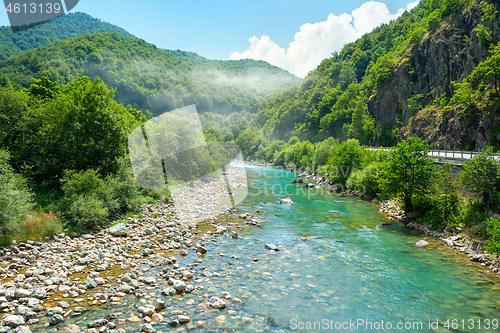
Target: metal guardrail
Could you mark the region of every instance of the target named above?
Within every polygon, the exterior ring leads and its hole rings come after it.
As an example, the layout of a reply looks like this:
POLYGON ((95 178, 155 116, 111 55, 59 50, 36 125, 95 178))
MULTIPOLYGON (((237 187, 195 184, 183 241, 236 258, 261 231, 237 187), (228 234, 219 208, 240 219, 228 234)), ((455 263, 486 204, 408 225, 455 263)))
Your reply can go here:
MULTIPOLYGON (((451 158, 471 159, 474 155, 479 154, 479 152, 471 151, 466 151, 444 150, 430 150, 428 154, 430 156, 444 157, 451 158)), ((367 149, 376 150, 388 150, 391 148, 387 147, 370 147, 367 149)), ((497 160, 500 160, 500 154, 496 153, 493 153, 493 158, 497 160)))

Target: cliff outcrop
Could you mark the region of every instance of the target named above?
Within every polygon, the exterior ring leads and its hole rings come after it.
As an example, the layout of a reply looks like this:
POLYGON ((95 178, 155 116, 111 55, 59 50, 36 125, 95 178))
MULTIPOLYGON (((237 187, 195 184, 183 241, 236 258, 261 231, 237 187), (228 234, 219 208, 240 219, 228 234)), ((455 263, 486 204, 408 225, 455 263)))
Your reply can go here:
MULTIPOLYGON (((409 106, 408 100, 418 94, 422 94, 420 103, 423 107, 433 104, 435 99, 445 93, 449 98, 453 93, 453 81, 461 81, 469 76, 477 65, 489 57, 488 47, 482 44, 476 35, 475 28, 480 24, 484 24, 482 7, 477 5, 458 15, 447 19, 433 34, 427 33, 419 44, 409 48, 392 69, 392 80, 376 92, 367 103, 369 111, 379 123, 383 123, 400 128, 399 139, 404 139, 410 136, 419 136, 426 139, 436 149, 476 150, 484 148, 489 144, 491 137, 497 135, 495 126, 500 127, 499 113, 477 108, 465 117, 460 116, 460 106, 445 114, 438 109, 428 108, 416 114, 409 106)), ((498 19, 492 22, 495 41, 500 40, 498 19)))

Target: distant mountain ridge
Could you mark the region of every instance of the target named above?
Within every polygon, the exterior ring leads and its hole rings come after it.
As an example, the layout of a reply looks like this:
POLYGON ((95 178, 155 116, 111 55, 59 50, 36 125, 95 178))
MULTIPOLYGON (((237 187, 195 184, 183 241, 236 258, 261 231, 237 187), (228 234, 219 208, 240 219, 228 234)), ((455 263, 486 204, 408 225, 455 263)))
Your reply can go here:
POLYGON ((154 45, 135 37, 124 37, 117 33, 94 33, 66 39, 40 48, 28 51, 0 62, 0 74, 6 74, 12 81, 27 87, 37 78, 47 76, 50 80, 64 83, 80 76, 101 77, 108 86, 115 89, 115 99, 129 107, 134 107, 152 116, 187 105, 196 104, 199 111, 226 114, 237 111, 257 112, 260 103, 267 97, 300 81, 295 75, 262 61, 248 60, 229 61, 209 60, 190 52, 161 50, 154 45))
POLYGON ((87 14, 80 12, 66 14, 52 21, 36 27, 17 33, 13 33, 10 27, 1 25, 0 30, 0 60, 4 60, 29 50, 48 45, 57 41, 90 33, 113 32, 117 33, 125 37, 130 37, 134 35, 121 28, 110 23, 102 21, 87 14))

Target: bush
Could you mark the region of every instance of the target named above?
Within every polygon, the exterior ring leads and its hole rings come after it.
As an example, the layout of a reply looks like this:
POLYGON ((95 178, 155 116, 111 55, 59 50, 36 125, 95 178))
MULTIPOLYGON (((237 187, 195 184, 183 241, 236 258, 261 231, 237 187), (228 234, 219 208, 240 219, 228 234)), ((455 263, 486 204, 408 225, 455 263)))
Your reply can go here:
POLYGON ((63 198, 61 200, 60 209, 69 221, 81 229, 92 228, 115 215, 138 210, 144 202, 163 199, 168 200, 170 195, 164 190, 151 190, 138 188, 134 179, 129 159, 125 156, 118 160, 118 169, 116 173, 109 175, 104 179, 94 170, 87 170, 78 172, 70 171, 66 171, 64 177, 61 181, 62 185, 63 198))
POLYGON ((66 214, 70 221, 76 224, 76 225, 85 229, 90 229, 100 224, 109 216, 109 212, 103 201, 98 199, 95 197, 87 195, 80 195, 75 198, 68 208, 66 214))
POLYGON ((454 93, 450 101, 451 103, 455 103, 459 105, 463 105, 465 109, 462 113, 467 114, 475 107, 476 103, 476 97, 469 82, 465 79, 461 82, 451 81, 455 89, 454 93))
POLYGON ((329 176, 331 180, 340 184, 345 184, 350 174, 361 166, 365 156, 366 152, 364 148, 360 146, 358 140, 350 139, 337 145, 332 148, 331 155, 328 161, 329 169, 329 176))
POLYGON ((489 28, 481 24, 480 24, 475 28, 476 34, 476 35, 482 45, 487 46, 491 43, 492 43, 494 39, 492 30, 489 28))
MULTIPOLYGON (((121 212, 129 211, 137 211, 145 201, 145 198, 141 195, 140 190, 137 186, 134 179, 129 157, 122 157, 118 162, 118 169, 116 173, 107 177, 107 186, 109 186, 112 191, 112 195, 118 206, 118 210, 121 212)), ((154 191, 150 193, 154 195, 154 191)))
POLYGON ((4 150, 0 150, 0 244, 7 245, 11 240, 17 224, 28 216, 29 210, 33 203, 33 195, 27 187, 25 179, 20 175, 15 173, 9 163, 9 153, 4 150))
POLYGON ((364 189, 364 194, 369 196, 374 197, 378 196, 380 191, 379 186, 379 171, 382 165, 380 162, 373 162, 367 166, 363 169, 357 170, 351 173, 346 183, 347 187, 351 190, 357 190, 361 192, 361 189, 364 189))
POLYGON ((464 5, 463 0, 443 0, 441 7, 442 9, 443 15, 444 17, 458 13, 458 12, 463 6, 464 5))
POLYGON ((51 212, 45 213, 40 211, 36 211, 26 219, 20 222, 18 226, 19 237, 22 241, 33 240, 42 240, 46 237, 52 237, 52 235, 59 233, 63 231, 63 227, 62 222, 59 215, 51 212))
POLYGON ((422 27, 416 27, 409 35, 408 43, 409 41, 409 43, 415 45, 413 46, 418 46, 423 37, 423 36, 425 33, 425 29, 422 27))
POLYGON ((408 99, 408 108, 411 114, 414 115, 418 113, 423 107, 421 104, 423 97, 423 95, 421 94, 417 94, 408 99))
POLYGON ((486 222, 487 227, 486 232, 489 237, 488 245, 485 246, 485 250, 490 253, 495 255, 498 256, 500 255, 500 219, 498 218, 489 218, 486 222))
POLYGON ((117 200, 113 198, 113 188, 100 177, 95 170, 86 170, 81 172, 69 171, 65 171, 65 175, 61 182, 64 195, 61 210, 70 222, 74 223, 83 228, 93 228, 111 214, 118 212, 119 208, 119 204, 117 200))
POLYGON ((435 177, 431 182, 431 191, 427 195, 419 197, 417 202, 415 204, 415 209, 421 217, 420 221, 432 224, 436 229, 441 229, 451 221, 458 215, 458 205, 460 201, 460 195, 458 192, 458 186, 452 175, 453 166, 450 163, 439 167, 435 167, 435 177))
POLYGON ((477 198, 482 198, 487 208, 494 209, 498 209, 500 198, 500 162, 494 159, 492 154, 493 152, 493 147, 488 147, 487 149, 483 150, 472 158, 467 160, 463 165, 463 169, 460 173, 460 180, 463 185, 471 190, 471 192, 475 194, 477 198))
POLYGON ((478 200, 468 200, 463 206, 460 211, 459 215, 458 215, 452 220, 452 225, 457 225, 461 224, 465 228, 469 228, 476 224, 480 223, 481 221, 485 221, 488 217, 488 210, 485 204, 478 200))
POLYGON ((427 19, 427 27, 429 31, 433 32, 437 27, 440 23, 442 19, 442 15, 440 10, 438 8, 431 13, 427 19))

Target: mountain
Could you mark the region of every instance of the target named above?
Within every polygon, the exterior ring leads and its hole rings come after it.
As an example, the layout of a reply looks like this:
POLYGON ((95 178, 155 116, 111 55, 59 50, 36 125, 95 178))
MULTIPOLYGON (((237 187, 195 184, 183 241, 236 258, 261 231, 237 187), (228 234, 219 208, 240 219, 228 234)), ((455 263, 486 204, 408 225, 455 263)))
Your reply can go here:
POLYGON ((254 124, 271 138, 287 140, 294 136, 303 140, 320 141, 332 136, 343 139, 355 138, 366 144, 393 145, 396 141, 415 135, 425 138, 433 147, 443 149, 479 149, 493 143, 500 149, 500 122, 498 116, 500 105, 496 81, 500 82, 500 47, 494 47, 500 39, 498 15, 499 2, 490 2, 471 0, 427 0, 389 24, 384 24, 332 55, 306 76, 303 81, 267 100, 260 109, 254 124))
POLYGON ((11 28, 6 26, 1 26, 0 29, 0 60, 4 60, 10 57, 17 55, 29 50, 48 45, 56 41, 91 33, 106 32, 115 32, 125 37, 133 36, 123 29, 107 22, 103 22, 84 13, 77 12, 66 14, 52 21, 36 27, 17 33, 13 33, 11 28))
POLYGON ((368 102, 369 110, 378 121, 383 121, 399 128, 399 138, 404 139, 410 136, 419 136, 427 139, 436 149, 459 150, 478 150, 490 145, 500 148, 500 107, 498 90, 495 91, 496 82, 500 77, 500 49, 494 46, 500 41, 500 30, 498 16, 498 4, 483 2, 467 6, 455 16, 448 19, 431 31, 427 31, 420 42, 414 45, 413 49, 399 58, 391 69, 392 77, 391 81, 377 91, 368 102), (497 74, 480 73, 485 70, 497 74))
POLYGON ((286 71, 262 61, 249 60, 227 61, 208 60, 193 53, 178 51, 166 51, 135 37, 124 37, 117 33, 95 33, 66 39, 37 49, 28 51, 0 62, 0 74, 5 74, 14 82, 26 87, 33 83, 34 79, 46 76, 53 81, 64 83, 80 76, 101 77, 108 86, 114 88, 117 101, 140 110, 151 116, 156 116, 166 111, 187 105, 196 104, 199 111, 226 114, 235 111, 257 112, 258 106, 265 98, 301 80, 286 71))

